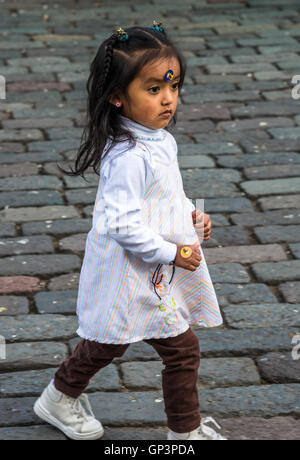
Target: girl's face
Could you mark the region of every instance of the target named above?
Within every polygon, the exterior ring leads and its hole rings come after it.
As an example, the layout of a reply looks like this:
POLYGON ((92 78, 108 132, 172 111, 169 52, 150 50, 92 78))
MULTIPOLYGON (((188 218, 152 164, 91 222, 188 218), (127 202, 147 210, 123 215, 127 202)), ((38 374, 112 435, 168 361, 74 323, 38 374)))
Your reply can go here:
POLYGON ((144 67, 143 69, 131 83, 128 87, 129 105, 124 97, 114 98, 113 103, 119 100, 122 104, 121 113, 128 118, 151 129, 161 129, 168 125, 176 110, 178 101, 178 87, 180 79, 180 65, 176 57, 167 59, 161 59, 144 67), (173 73, 173 79, 168 82, 164 78, 170 69, 173 73), (171 114, 167 117, 161 114, 167 110, 171 110, 171 114))

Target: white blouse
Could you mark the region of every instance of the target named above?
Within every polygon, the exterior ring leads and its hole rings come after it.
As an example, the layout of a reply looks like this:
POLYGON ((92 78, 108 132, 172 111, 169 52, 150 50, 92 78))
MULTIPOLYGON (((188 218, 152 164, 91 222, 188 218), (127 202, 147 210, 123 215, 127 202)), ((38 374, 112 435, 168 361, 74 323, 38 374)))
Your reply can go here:
POLYGON ((193 225, 191 213, 195 208, 192 203, 185 195, 177 159, 177 144, 173 136, 164 129, 152 130, 122 115, 122 122, 137 138, 136 147, 130 148, 128 141, 118 143, 102 160, 97 194, 93 215, 93 224, 87 238, 84 258, 80 276, 77 309, 79 321, 78 334, 82 337, 104 343, 129 343, 148 338, 160 338, 179 335, 187 330, 191 323, 209 327, 222 324, 222 320, 217 300, 201 247, 202 262, 195 272, 168 265, 175 259, 178 244, 193 244, 199 241, 193 225))

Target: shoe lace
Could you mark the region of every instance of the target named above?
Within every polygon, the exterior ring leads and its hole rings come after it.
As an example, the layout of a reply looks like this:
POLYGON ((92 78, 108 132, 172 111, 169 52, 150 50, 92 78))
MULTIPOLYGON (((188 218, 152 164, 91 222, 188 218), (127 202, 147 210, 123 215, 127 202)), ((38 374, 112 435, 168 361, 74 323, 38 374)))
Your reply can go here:
POLYGON ((70 397, 66 397, 71 407, 72 412, 73 412, 77 415, 77 419, 83 418, 84 420, 88 421, 88 420, 91 415, 94 419, 95 417, 91 407, 90 403, 86 394, 81 394, 78 398, 74 399, 70 397), (81 403, 81 401, 84 402, 89 412, 89 414, 87 413, 81 403))
POLYGON ((214 423, 217 428, 221 430, 221 428, 215 420, 211 417, 207 417, 201 421, 201 424, 199 428, 199 433, 204 434, 205 437, 209 440, 226 440, 212 428, 205 425, 210 422, 214 423))

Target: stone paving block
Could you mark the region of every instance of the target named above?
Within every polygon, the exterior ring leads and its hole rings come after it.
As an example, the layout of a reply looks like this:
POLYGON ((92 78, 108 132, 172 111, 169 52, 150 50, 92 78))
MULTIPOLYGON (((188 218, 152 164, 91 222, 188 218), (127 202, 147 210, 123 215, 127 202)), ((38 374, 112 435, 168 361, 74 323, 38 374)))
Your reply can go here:
POLYGON ((62 182, 55 177, 38 175, 30 176, 8 178, 4 178, 0 179, 0 191, 24 190, 41 189, 62 189, 62 182))
POLYGON ((246 328, 271 327, 300 327, 300 304, 280 304, 275 304, 243 305, 225 306, 223 310, 226 320, 229 326, 237 329, 246 328))
POLYGON ((76 291, 71 291, 63 290, 65 291, 51 292, 41 292, 34 296, 34 300, 39 314, 43 314, 48 313, 67 314, 71 313, 75 314, 76 312, 77 294, 79 293, 76 291))
POLYGON ((4 295, 0 296, 0 316, 16 315, 21 314, 25 314, 29 313, 29 307, 28 300, 26 297, 16 296, 2 296, 4 295))
POLYGON ((54 161, 62 159, 61 155, 55 152, 32 153, 27 153, 22 154, 22 153, 13 154, 15 153, 0 153, 0 164, 6 163, 9 164, 14 164, 20 162, 30 161, 34 163, 40 163, 38 164, 44 163, 48 161, 54 161))
POLYGON ((224 263, 218 264, 210 265, 210 272, 213 282, 220 282, 245 283, 250 281, 250 277, 242 265, 237 263, 224 263))
POLYGON ((36 340, 67 340, 73 337, 78 326, 77 317, 54 314, 46 314, 44 315, 18 315, 17 318, 6 316, 1 319, 2 329, 2 334, 8 342, 12 342, 36 340))
POLYGON ((29 152, 40 151, 46 151, 49 153, 55 153, 55 154, 64 152, 74 148, 78 148, 79 147, 78 143, 78 139, 74 139, 70 138, 71 139, 65 139, 44 141, 40 142, 39 141, 33 142, 29 142, 28 145, 28 150, 29 152))
POLYGON ((79 281, 79 279, 80 273, 72 273, 70 274, 62 275, 55 277, 52 278, 48 281, 47 288, 50 291, 59 291, 68 289, 71 290, 77 290, 78 293, 79 281))
POLYGON ((77 210, 74 206, 43 206, 41 207, 10 208, 0 211, 0 216, 3 221, 21 222, 25 222, 38 221, 42 219, 69 219, 80 216, 77 210))
MULTIPOLYGON (((295 164, 300 163, 300 155, 295 152, 282 152, 284 153, 276 152, 265 152, 267 153, 257 154, 253 153, 247 154, 245 153, 241 155, 227 155, 221 156, 216 159, 218 165, 220 166, 234 168, 251 167, 251 174, 267 174, 267 171, 272 167, 271 165, 281 165, 277 168, 276 166, 276 173, 280 174, 282 165, 283 170, 290 167, 285 165, 288 163, 295 164), (259 168, 260 165, 269 165, 269 166, 259 168)), ((249 172, 250 168, 245 169, 245 174, 248 179, 249 177, 249 172)))
POLYGON ((257 365, 260 373, 265 382, 272 383, 300 383, 300 360, 294 360, 291 353, 269 353, 261 356, 257 360, 257 365))
POLYGON ((29 163, 30 162, 25 162, 27 163, 22 163, 11 165, 5 165, 5 164, 1 166, 0 177, 19 176, 33 175, 37 175, 39 173, 39 169, 38 165, 29 163))
POLYGON ((287 243, 300 242, 300 225, 274 225, 272 226, 267 226, 254 228, 253 231, 258 241, 265 244, 270 243, 277 243, 282 242, 287 243))
POLYGON ((41 221, 30 222, 22 224, 22 232, 24 235, 28 235, 46 233, 52 235, 69 234, 84 232, 88 233, 90 231, 92 224, 92 218, 80 219, 75 219, 69 218, 67 219, 60 219, 41 221))
POLYGON ((29 254, 33 254, 54 253, 54 248, 51 237, 45 236, 34 236, 25 238, 24 237, 12 238, 1 238, 0 243, 0 256, 12 255, 29 254))
POLYGON ((273 244, 263 246, 261 245, 239 246, 231 246, 224 248, 208 248, 205 253, 206 262, 209 264, 229 263, 236 262, 251 263, 263 261, 275 261, 286 260, 287 256, 281 246, 273 244))
POLYGON ((61 431, 54 427, 49 424, 48 425, 44 425, 13 427, 8 427, 0 428, 0 440, 18 440, 45 441, 58 440, 60 441, 68 439, 61 431))
POLYGON ((195 144, 182 144, 178 146, 178 158, 179 160, 181 155, 193 155, 212 154, 216 155, 223 154, 237 153, 241 153, 240 147, 231 142, 205 142, 207 143, 195 144))
POLYGON ((58 191, 52 190, 30 190, 32 191, 9 192, 4 192, 0 193, 0 207, 10 206, 14 208, 19 207, 30 206, 28 207, 47 205, 49 206, 54 205, 62 205, 65 203, 61 195, 58 191))
MULTIPOLYGON (((292 351, 292 339, 297 332, 298 334, 298 329, 294 328, 275 327, 265 328, 238 329, 232 329, 214 328, 209 330, 201 328, 191 328, 198 338, 202 357, 248 356, 256 356, 264 353, 278 351, 292 351)), ((248 308, 248 305, 243 305, 243 308, 248 308)))
MULTIPOLYGON (((97 188, 93 188, 89 189, 79 189, 69 190, 65 192, 65 196, 69 204, 94 204, 96 197, 97 192, 97 188)), ((212 166, 212 160, 208 159, 209 163, 208 166, 212 166)))
POLYGON ((286 282, 288 283, 284 283, 279 286, 279 291, 283 297, 283 300, 289 303, 296 303, 294 304, 300 303, 300 282, 286 282))
POLYGON ((0 294, 5 295, 16 293, 27 293, 25 292, 31 293, 39 291, 42 287, 38 278, 22 276, 14 276, 10 277, 0 277, 0 294))
POLYGON ((289 249, 290 249, 292 253, 295 258, 300 259, 300 245, 299 243, 297 244, 289 244, 289 249))
POLYGON ((7 344, 6 347, 6 360, 1 360, 1 372, 11 372, 37 369, 41 369, 49 367, 58 367, 60 363, 68 357, 68 350, 65 344, 57 342, 47 342, 42 338, 43 341, 39 342, 27 342, 7 344))
POLYGON ((212 228, 211 236, 207 243, 210 247, 215 246, 225 246, 242 245, 246 245, 251 244, 251 240, 248 233, 244 228, 240 226, 235 225, 230 227, 220 228, 212 228))
MULTIPOLYGON (((45 387, 48 385, 58 368, 50 369, 31 370, 29 371, 6 373, 0 374, 0 397, 40 396, 45 387)), ((119 377, 115 364, 110 364, 90 380, 88 387, 85 390, 86 393, 97 391, 117 391, 121 390, 121 386, 119 382, 119 377)))
POLYGON ((291 128, 274 128, 268 129, 268 130, 273 137, 277 139, 284 139, 288 138, 289 139, 295 139, 300 138, 300 127, 295 127, 291 128))
POLYGON ((5 130, 1 130, 0 133, 0 141, 30 141, 34 140, 38 141, 43 139, 43 132, 37 129, 7 129, 5 130))
POLYGON ((214 287, 217 295, 219 304, 223 306, 230 304, 237 304, 246 303, 250 304, 254 302, 258 304, 259 303, 274 303, 278 302, 277 298, 270 290, 267 286, 261 283, 255 283, 247 285, 245 284, 215 283, 214 287))
POLYGON ((293 209, 287 209, 285 210, 275 210, 257 213, 254 212, 250 213, 245 213, 233 214, 230 216, 233 223, 237 225, 243 225, 247 227, 258 225, 274 225, 278 224, 285 225, 293 225, 300 224, 300 214, 297 210, 293 209))
POLYGON ((249 168, 244 168, 244 174, 246 178, 250 180, 263 179, 269 179, 285 177, 291 177, 300 175, 300 165, 290 164, 282 164, 280 165, 274 165, 264 166, 249 168))
POLYGON ((223 129, 227 131, 244 130, 261 128, 268 128, 273 126, 277 127, 288 126, 294 126, 294 123, 290 118, 277 117, 275 118, 262 118, 247 120, 239 120, 237 119, 233 121, 227 122, 221 122, 217 124, 217 128, 223 129))
POLYGON ((300 279, 300 260, 288 260, 288 261, 260 263, 254 263, 251 267, 258 281, 266 282, 270 284, 275 284, 279 282, 290 281, 296 281, 300 279))
POLYGON ((196 155, 190 156, 187 155, 183 156, 179 156, 178 161, 180 169, 197 168, 209 168, 214 167, 214 162, 210 157, 203 155, 196 155))
POLYGON ((45 255, 23 255, 11 257, 4 257, 0 259, 0 276, 25 275, 34 276, 59 274, 78 269, 81 267, 81 259, 75 255, 53 254, 49 254, 45 255))
POLYGON ((292 100, 288 102, 286 101, 283 103, 282 101, 270 102, 263 101, 256 102, 252 102, 246 106, 242 105, 235 107, 231 108, 231 113, 236 117, 244 116, 251 117, 263 116, 267 116, 298 115, 298 106, 296 102, 292 100))
POLYGON ((71 251, 75 253, 79 253, 84 251, 85 250, 87 235, 86 233, 82 233, 84 234, 79 234, 71 236, 64 238, 59 241, 59 248, 63 251, 71 251))
POLYGON ((300 191, 300 178, 287 178, 285 179, 263 180, 254 180, 242 182, 240 185, 245 192, 250 196, 273 195, 285 193, 296 193, 300 191))
POLYGON ((0 222, 0 237, 12 237, 16 235, 16 228, 15 224, 12 223, 0 222))
POLYGON ((251 201, 245 198, 217 198, 215 199, 206 199, 204 202, 204 212, 210 213, 211 212, 229 213, 230 212, 245 212, 245 210, 249 212, 253 211, 252 204, 251 206, 251 201))

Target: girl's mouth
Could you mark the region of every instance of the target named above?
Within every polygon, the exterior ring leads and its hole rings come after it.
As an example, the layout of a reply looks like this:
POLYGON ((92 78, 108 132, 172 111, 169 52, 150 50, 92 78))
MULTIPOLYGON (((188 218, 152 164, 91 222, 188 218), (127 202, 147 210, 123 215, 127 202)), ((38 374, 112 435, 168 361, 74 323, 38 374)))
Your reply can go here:
POLYGON ((168 110, 164 112, 159 115, 163 117, 165 118, 167 118, 171 117, 172 113, 172 111, 170 110, 168 110))

